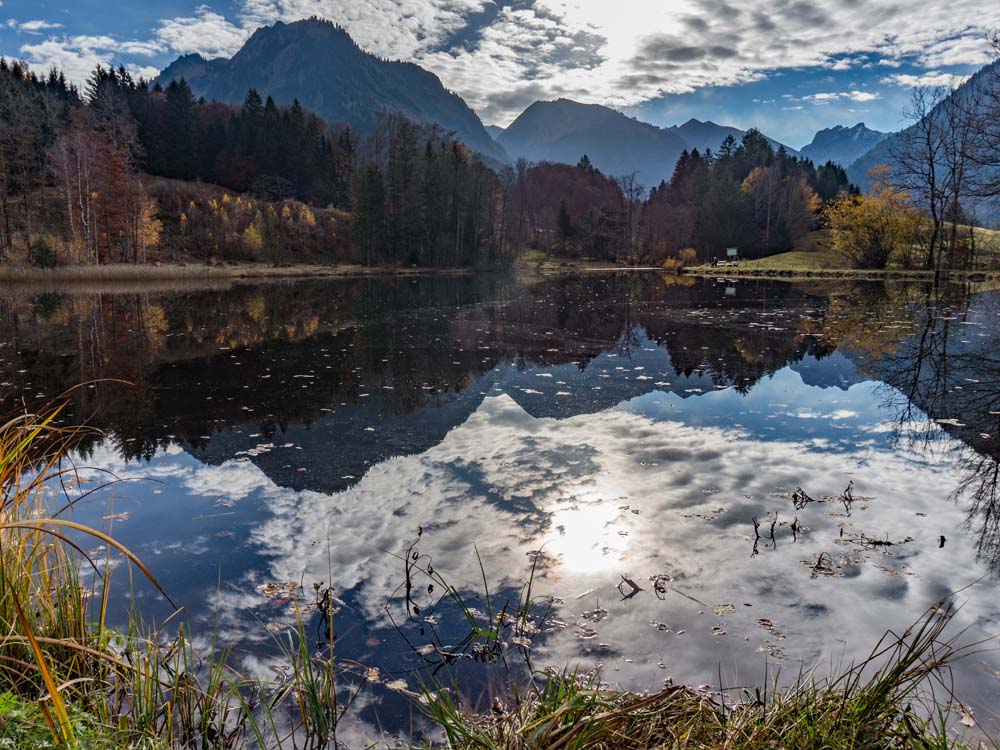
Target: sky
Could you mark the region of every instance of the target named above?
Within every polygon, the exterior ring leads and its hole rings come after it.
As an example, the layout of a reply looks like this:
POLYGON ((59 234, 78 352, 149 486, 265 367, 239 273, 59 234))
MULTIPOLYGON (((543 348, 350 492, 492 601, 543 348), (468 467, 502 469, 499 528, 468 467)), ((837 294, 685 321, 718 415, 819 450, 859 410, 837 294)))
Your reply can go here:
POLYGON ((462 95, 487 124, 507 125, 534 100, 563 97, 610 106, 657 125, 680 124, 692 117, 744 128, 755 126, 792 147, 802 147, 820 128, 864 122, 871 128, 890 131, 905 125, 908 99, 914 85, 953 85, 991 60, 988 32, 1000 28, 1000 3, 995 0, 767 0, 461 0, 130 0, 110 4, 104 0, 0 0, 0 55, 25 60, 42 72, 55 64, 79 83, 96 64, 123 64, 134 72, 152 76, 180 54, 196 52, 208 57, 231 56, 256 28, 279 20, 290 21, 316 16, 341 23, 363 48, 382 56, 416 62, 437 74, 446 86, 462 95))

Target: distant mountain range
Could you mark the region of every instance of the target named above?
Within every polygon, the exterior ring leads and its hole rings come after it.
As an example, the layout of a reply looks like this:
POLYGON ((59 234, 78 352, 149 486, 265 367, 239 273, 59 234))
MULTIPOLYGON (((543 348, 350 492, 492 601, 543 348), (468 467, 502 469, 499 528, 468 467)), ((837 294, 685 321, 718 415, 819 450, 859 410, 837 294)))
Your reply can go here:
MULTIPOLYGON (((643 185, 652 186, 670 178, 676 161, 684 150, 717 150, 726 137, 732 135, 738 142, 746 132, 735 128, 692 119, 682 125, 663 128, 629 117, 613 109, 599 105, 584 104, 567 99, 540 101, 529 106, 510 126, 498 134, 497 140, 512 158, 524 158, 530 161, 548 161, 575 164, 584 153, 599 170, 610 175, 626 175, 635 172, 643 185)), ((768 139, 776 148, 783 145, 772 139, 768 139)), ((798 153, 786 146, 786 150, 793 154, 798 153)))
POLYGON ((889 134, 867 128, 862 121, 851 127, 847 127, 839 125, 817 132, 812 142, 800 150, 801 155, 812 160, 817 165, 831 161, 846 168, 856 160, 884 140, 889 134))
MULTIPOLYGON (((727 137, 732 136, 738 143, 747 132, 731 126, 720 125, 710 121, 700 121, 693 118, 679 126, 672 126, 664 129, 678 135, 684 140, 690 150, 696 148, 702 153, 709 149, 715 152, 719 150, 720 146, 727 137)), ((793 155, 799 155, 796 150, 764 135, 766 139, 776 150, 782 147, 789 153, 793 155)))
POLYGON ((436 75, 412 63, 385 60, 363 51, 342 28, 326 21, 311 19, 287 24, 280 22, 258 29, 232 58, 207 60, 196 54, 181 57, 165 69, 157 79, 164 86, 174 79, 184 78, 196 95, 232 104, 242 104, 249 89, 254 87, 263 97, 270 96, 280 105, 288 105, 297 99, 303 107, 330 121, 345 122, 364 132, 370 130, 384 112, 400 112, 417 121, 440 124, 477 152, 499 161, 506 161, 506 156, 486 130, 477 115, 460 96, 447 90, 436 75))
POLYGON ((507 128, 498 136, 498 141, 512 158, 522 158, 532 161, 548 161, 576 164, 583 154, 587 154, 594 166, 609 175, 624 175, 636 172, 642 184, 652 185, 670 177, 674 164, 688 145, 678 134, 628 117, 612 109, 598 105, 581 104, 564 98, 554 101, 539 101, 531 105, 507 128))

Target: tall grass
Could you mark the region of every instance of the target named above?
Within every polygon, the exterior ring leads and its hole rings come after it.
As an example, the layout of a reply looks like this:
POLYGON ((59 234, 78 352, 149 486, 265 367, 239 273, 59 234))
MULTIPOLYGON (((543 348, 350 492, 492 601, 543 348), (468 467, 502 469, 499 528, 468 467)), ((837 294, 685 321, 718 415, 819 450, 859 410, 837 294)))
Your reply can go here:
POLYGON ((62 406, 0 419, 0 747, 34 745, 73 748, 187 748, 229 750, 251 746, 263 750, 336 747, 337 724, 351 705, 351 696, 338 705, 338 680, 351 664, 333 657, 335 599, 331 588, 316 588, 314 601, 301 604, 295 595, 296 623, 289 631, 275 635, 274 658, 289 667, 291 679, 286 682, 251 680, 234 669, 232 655, 212 642, 206 654, 198 654, 183 622, 170 635, 145 622, 134 604, 122 627, 108 626, 113 553, 137 568, 170 602, 170 597, 138 557, 105 532, 78 524, 70 517, 73 505, 96 490, 82 490, 76 470, 66 459, 87 429, 57 426, 62 406), (98 558, 85 549, 87 538, 102 544, 106 552, 98 558), (314 617, 319 623, 317 640, 307 635, 314 617))
POLYGON ((25 413, 8 418, 0 424, 0 678, 0 701, 16 721, 3 721, 3 733, 23 741, 33 736, 33 702, 53 742, 63 747, 114 746, 171 742, 176 734, 191 735, 211 712, 200 709, 212 704, 212 679, 205 685, 192 677, 184 662, 189 652, 182 634, 170 649, 161 647, 153 633, 144 631, 137 619, 122 633, 107 627, 112 552, 134 565, 166 596, 153 575, 133 553, 101 530, 85 527, 68 517, 74 502, 61 499, 54 490, 75 478, 75 469, 63 460, 84 431, 55 426, 61 406, 37 414, 25 413), (82 548, 87 537, 106 546, 104 558, 95 558, 82 548))

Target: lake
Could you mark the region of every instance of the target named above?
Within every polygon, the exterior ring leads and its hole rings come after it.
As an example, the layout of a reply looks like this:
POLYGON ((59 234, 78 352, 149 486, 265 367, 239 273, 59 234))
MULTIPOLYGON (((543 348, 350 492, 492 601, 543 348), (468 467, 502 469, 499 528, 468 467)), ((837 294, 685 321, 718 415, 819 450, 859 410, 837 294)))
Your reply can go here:
MULTIPOLYGON (((485 707, 500 688, 496 662, 480 651, 451 659, 469 628, 454 604, 435 605, 444 581, 480 612, 517 599, 528 579, 539 615, 515 643, 533 668, 597 670, 606 684, 653 692, 670 680, 713 689, 747 686, 814 667, 821 673, 864 657, 886 629, 904 629, 941 598, 961 605, 951 629, 968 643, 1000 632, 1000 292, 955 285, 711 280, 638 272, 552 276, 435 276, 367 278, 120 292, 11 290, 0 291, 0 407, 53 399, 74 385, 66 421, 86 421, 104 434, 88 438, 76 457, 83 489, 121 479, 77 506, 73 519, 107 528, 149 565, 200 639, 234 647, 233 660, 245 673, 280 679, 274 644, 295 622, 295 605, 333 586, 337 655, 355 665, 344 681, 355 702, 341 733, 351 745, 427 727, 407 695, 429 678, 454 681, 473 704, 485 707)), ((1000 728, 1000 654, 987 650, 961 661, 954 671, 958 692, 983 727, 1000 728)), ((132 585, 144 617, 161 621, 174 609, 137 575, 132 585)), ((130 577, 119 565, 117 617, 124 621, 130 577)))

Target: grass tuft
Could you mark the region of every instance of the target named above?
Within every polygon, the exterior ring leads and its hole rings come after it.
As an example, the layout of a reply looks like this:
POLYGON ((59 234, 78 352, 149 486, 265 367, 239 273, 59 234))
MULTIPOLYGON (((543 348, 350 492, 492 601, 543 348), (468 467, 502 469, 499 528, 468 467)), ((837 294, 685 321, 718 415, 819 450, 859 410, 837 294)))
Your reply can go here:
POLYGON ((947 617, 932 614, 905 634, 882 644, 866 662, 831 680, 819 681, 808 675, 789 687, 741 691, 737 702, 726 699, 726 707, 712 695, 681 686, 670 686, 650 696, 600 688, 594 676, 581 678, 573 674, 545 675, 510 709, 495 701, 489 714, 473 714, 457 703, 448 691, 427 692, 426 714, 443 729, 452 750, 637 750, 657 747, 678 750, 760 750, 766 748, 797 750, 959 750, 988 747, 948 731, 949 702, 937 704, 929 713, 920 709, 926 696, 921 689, 936 678, 958 652, 938 640, 947 617))

